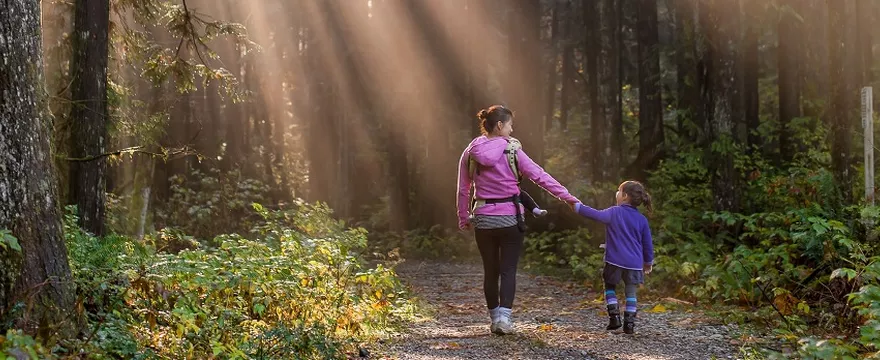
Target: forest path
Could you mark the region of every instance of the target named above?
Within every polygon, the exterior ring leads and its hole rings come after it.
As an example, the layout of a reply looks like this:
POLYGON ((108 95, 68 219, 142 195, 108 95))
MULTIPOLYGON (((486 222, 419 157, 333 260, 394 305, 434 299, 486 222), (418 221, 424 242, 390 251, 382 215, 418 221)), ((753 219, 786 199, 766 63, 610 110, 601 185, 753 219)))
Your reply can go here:
POLYGON ((513 318, 517 331, 515 335, 501 336, 491 334, 482 288, 482 266, 477 263, 453 263, 408 261, 398 266, 397 272, 411 287, 415 295, 429 307, 430 318, 412 324, 407 332, 387 343, 382 352, 394 359, 628 359, 739 359, 735 337, 736 327, 725 325, 691 307, 683 306, 674 311, 659 311, 655 302, 640 302, 635 335, 626 335, 619 330, 612 332, 604 330, 607 320, 600 294, 575 283, 548 276, 533 275, 520 270, 517 279, 517 291, 513 318))

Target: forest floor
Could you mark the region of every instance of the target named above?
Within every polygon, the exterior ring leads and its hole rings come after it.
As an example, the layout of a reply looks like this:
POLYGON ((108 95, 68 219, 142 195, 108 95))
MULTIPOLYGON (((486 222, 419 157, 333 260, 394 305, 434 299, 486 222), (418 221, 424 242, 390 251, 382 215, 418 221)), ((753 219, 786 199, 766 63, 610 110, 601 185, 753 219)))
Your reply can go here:
POLYGON ((478 263, 455 263, 408 261, 397 267, 398 273, 411 287, 414 294, 427 309, 427 316, 411 324, 406 332, 385 342, 375 354, 384 359, 417 359, 428 360, 451 359, 730 359, 742 358, 739 350, 740 332, 737 326, 706 315, 694 306, 678 304, 673 299, 640 302, 635 334, 628 335, 619 330, 611 332, 605 330, 607 318, 599 289, 587 289, 579 284, 553 277, 530 274, 521 270, 517 277, 517 289, 513 318, 517 331, 515 335, 500 336, 491 334, 482 288, 482 266, 478 263))

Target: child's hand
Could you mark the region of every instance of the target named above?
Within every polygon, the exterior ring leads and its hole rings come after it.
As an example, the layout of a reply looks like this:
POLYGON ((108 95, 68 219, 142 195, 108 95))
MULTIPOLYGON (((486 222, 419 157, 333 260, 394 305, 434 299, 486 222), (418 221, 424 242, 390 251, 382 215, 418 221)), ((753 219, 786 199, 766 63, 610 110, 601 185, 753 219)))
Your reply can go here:
POLYGON ((651 273, 652 271, 653 265, 649 263, 645 263, 647 264, 644 264, 644 274, 647 275, 651 273))
POLYGON ((576 212, 576 205, 580 202, 578 201, 568 201, 568 204, 571 209, 571 210, 576 212))

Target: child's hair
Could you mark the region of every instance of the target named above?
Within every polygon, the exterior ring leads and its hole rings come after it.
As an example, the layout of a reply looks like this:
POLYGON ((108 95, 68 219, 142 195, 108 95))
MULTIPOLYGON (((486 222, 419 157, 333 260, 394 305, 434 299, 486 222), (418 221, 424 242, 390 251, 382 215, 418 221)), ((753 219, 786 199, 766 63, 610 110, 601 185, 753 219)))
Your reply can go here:
POLYGON ((650 194, 647 192, 643 184, 637 181, 632 180, 621 183, 621 190, 628 196, 631 205, 638 206, 644 204, 649 213, 653 213, 653 207, 650 194))
POLYGON ((513 111, 501 105, 494 105, 488 108, 480 110, 477 116, 480 120, 480 130, 483 135, 487 135, 496 127, 499 122, 503 123, 511 120, 514 116, 513 111))

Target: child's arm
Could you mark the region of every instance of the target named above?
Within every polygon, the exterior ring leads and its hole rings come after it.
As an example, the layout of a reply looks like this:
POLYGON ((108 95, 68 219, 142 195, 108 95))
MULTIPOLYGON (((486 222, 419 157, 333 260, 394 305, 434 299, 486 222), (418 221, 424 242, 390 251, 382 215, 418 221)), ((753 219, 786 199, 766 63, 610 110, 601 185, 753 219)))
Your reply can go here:
POLYGON ((604 224, 610 224, 612 217, 612 208, 608 208, 603 210, 598 210, 586 205, 577 202, 574 206, 575 211, 582 216, 601 222, 604 224))
POLYGON ((650 269, 652 266, 654 258, 654 254, 653 247, 651 231, 650 227, 647 222, 644 223, 644 227, 641 232, 642 236, 641 240, 642 244, 643 257, 643 261, 646 267, 647 272, 650 272, 650 269))
POLYGON ((458 224, 460 229, 465 229, 468 225, 468 218, 470 210, 470 193, 472 181, 468 167, 469 154, 467 150, 465 150, 460 159, 458 174, 457 195, 457 206, 458 224))

